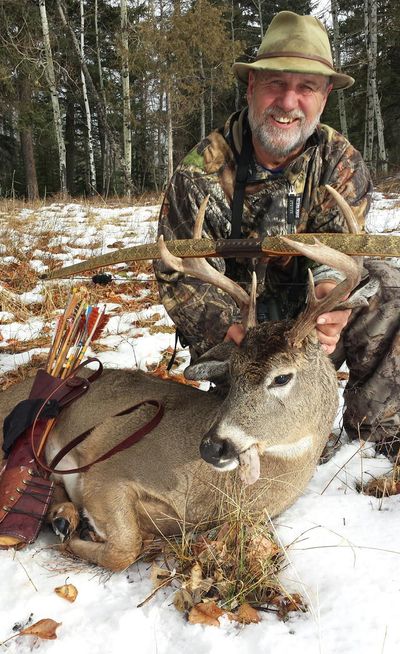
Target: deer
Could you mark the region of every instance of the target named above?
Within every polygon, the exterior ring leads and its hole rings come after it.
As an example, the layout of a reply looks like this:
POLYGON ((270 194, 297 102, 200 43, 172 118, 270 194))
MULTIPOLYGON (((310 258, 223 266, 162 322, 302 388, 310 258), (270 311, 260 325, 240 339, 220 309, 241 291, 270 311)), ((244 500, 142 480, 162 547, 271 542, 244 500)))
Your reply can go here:
MULTIPOLYGON (((240 307, 246 334, 240 346, 230 341, 218 344, 185 369, 187 380, 207 380, 214 383, 228 377, 229 389, 225 396, 156 377, 139 370, 106 369, 85 395, 62 412, 46 446, 47 463, 77 435, 96 425, 86 439, 64 457, 62 469, 84 466, 125 438, 127 434, 152 418, 155 406, 146 403, 129 415, 115 415, 136 401, 156 400, 164 406, 164 414, 158 425, 134 446, 95 465, 87 471, 67 475, 53 474, 58 491, 47 516, 63 542, 60 546, 79 558, 114 571, 124 570, 139 557, 144 539, 161 535, 167 537, 180 532, 182 525, 199 525, 230 509, 228 488, 239 488, 240 496, 254 514, 274 518, 300 498, 312 476, 331 431, 338 407, 337 377, 333 364, 318 342, 315 331, 317 316, 336 307, 351 307, 351 301, 346 299, 360 281, 359 262, 318 242, 308 245, 290 240, 290 244, 301 254, 341 271, 344 278, 325 298, 317 299, 311 274, 306 309, 294 320, 256 324, 255 284, 250 295, 240 286, 217 271, 204 259, 185 260, 173 257, 160 236, 159 246, 164 264, 187 275, 198 277, 230 293, 240 307), (83 540, 76 531, 80 512, 87 518, 96 535, 95 540, 83 540)), ((17 401, 29 396, 28 380, 2 393, 0 400, 0 419, 4 418, 17 401)), ((331 190, 353 232, 357 229, 351 209, 338 193, 331 190)), ((203 212, 196 222, 194 238, 201 237, 203 212)))

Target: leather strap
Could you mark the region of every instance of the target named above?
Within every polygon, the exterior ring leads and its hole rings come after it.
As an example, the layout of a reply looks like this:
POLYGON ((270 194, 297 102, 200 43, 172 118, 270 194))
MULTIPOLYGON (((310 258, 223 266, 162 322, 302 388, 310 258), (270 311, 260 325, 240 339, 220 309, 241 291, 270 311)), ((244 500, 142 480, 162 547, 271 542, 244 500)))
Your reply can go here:
MULTIPOLYGON (((65 470, 57 470, 55 469, 58 464, 69 452, 86 439, 97 425, 93 426, 76 437, 60 450, 48 466, 41 461, 38 461, 41 467, 49 473, 60 474, 74 474, 80 472, 85 472, 97 463, 104 461, 120 451, 127 449, 140 440, 160 423, 164 413, 164 406, 157 400, 148 399, 134 405, 116 414, 111 417, 123 416, 131 413, 140 407, 146 405, 150 405, 157 408, 156 414, 146 423, 118 444, 93 461, 83 466, 65 470)), ((36 452, 33 452, 37 461, 36 452)))

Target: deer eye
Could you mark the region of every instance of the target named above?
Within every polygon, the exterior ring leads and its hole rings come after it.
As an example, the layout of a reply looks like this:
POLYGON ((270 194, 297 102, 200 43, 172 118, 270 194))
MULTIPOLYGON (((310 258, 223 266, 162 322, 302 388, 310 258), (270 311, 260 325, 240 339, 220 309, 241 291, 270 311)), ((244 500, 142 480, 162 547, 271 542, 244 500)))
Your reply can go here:
POLYGON ((276 376, 273 380, 271 385, 274 386, 283 386, 285 385, 292 379, 293 375, 292 373, 287 373, 289 374, 284 374, 276 376))

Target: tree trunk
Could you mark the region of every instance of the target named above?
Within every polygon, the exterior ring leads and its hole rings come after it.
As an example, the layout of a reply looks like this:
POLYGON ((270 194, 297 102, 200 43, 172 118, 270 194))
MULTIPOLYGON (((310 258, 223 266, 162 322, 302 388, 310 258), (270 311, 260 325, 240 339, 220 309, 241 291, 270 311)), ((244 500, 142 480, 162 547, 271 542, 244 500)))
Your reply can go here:
POLYGON ((26 197, 30 200, 34 200, 38 199, 39 195, 34 154, 33 139, 32 130, 26 119, 30 112, 31 106, 31 86, 29 78, 20 68, 20 73, 18 77, 18 84, 20 107, 20 136, 25 173, 26 187, 26 197))
MULTIPOLYGON (((102 194, 107 195, 110 183, 110 156, 107 135, 104 129, 99 129, 100 135, 101 159, 101 169, 102 175, 101 184, 102 194)), ((95 0, 94 7, 94 20, 95 32, 96 54, 99 83, 99 93, 104 105, 105 112, 107 115, 107 103, 103 77, 103 73, 100 50, 100 44, 98 24, 98 0, 95 0)))
POLYGON ((369 4, 369 0, 364 0, 364 17, 365 39, 367 59, 368 64, 367 73, 366 102, 365 130, 364 139, 364 151, 363 155, 367 164, 372 167, 373 159, 374 127, 374 117, 373 94, 371 76, 372 78, 372 54, 370 38, 369 4))
MULTIPOLYGON (((130 95, 129 60, 128 25, 127 0, 120 0, 121 18, 121 36, 122 80, 123 102, 123 149, 126 174, 131 178, 132 164, 132 137, 131 118, 130 95)), ((130 185, 125 188, 125 194, 129 196, 131 191, 130 185)))
POLYGON ((381 164, 383 173, 387 173, 387 159, 384 138, 384 129, 382 117, 379 97, 377 89, 377 80, 376 76, 377 68, 377 0, 370 0, 371 19, 370 20, 370 39, 372 58, 372 67, 371 82, 372 90, 373 106, 376 123, 378 146, 378 158, 381 164))
POLYGON ((63 134, 61 113, 57 91, 52 53, 50 39, 45 0, 39 0, 39 5, 45 50, 46 60, 44 68, 47 82, 49 86, 53 110, 54 121, 59 160, 60 190, 61 194, 65 195, 67 190, 66 181, 66 155, 65 144, 63 134))
POLYGON ((75 102, 70 91, 67 91, 66 121, 65 128, 66 156, 66 175, 67 187, 69 194, 74 195, 75 189, 75 102))
POLYGON ((167 184, 172 177, 173 171, 173 138, 172 115, 172 111, 169 90, 166 95, 167 109, 167 130, 168 152, 168 157, 167 180, 167 184))
POLYGON ((206 135, 205 118, 205 78, 203 62, 203 56, 201 50, 199 53, 199 66, 201 83, 200 104, 200 140, 204 139, 206 135))
MULTIPOLYGON (((331 6, 333 26, 333 48, 335 65, 337 70, 341 72, 341 59, 340 52, 341 54, 339 29, 337 0, 331 0, 331 6)), ((342 134, 348 139, 348 131, 344 95, 343 90, 339 90, 337 91, 339 115, 342 134)))
MULTIPOLYGON (((84 71, 81 69, 81 76, 83 96, 86 120, 87 136, 87 148, 89 167, 89 176, 88 174, 89 186, 88 191, 89 195, 94 195, 96 191, 96 174, 94 156, 94 151, 92 135, 92 125, 91 114, 84 71)), ((85 31, 85 20, 83 0, 80 0, 80 43, 81 57, 84 61, 85 31)))
POLYGON ((365 36, 368 66, 367 83, 366 133, 365 131, 364 155, 366 162, 376 168, 377 162, 373 160, 374 137, 375 123, 376 121, 376 126, 378 146, 378 159, 381 165, 383 173, 387 173, 387 158, 384 138, 383 123, 379 97, 377 89, 376 71, 377 69, 377 0, 364 0, 364 14, 365 36))
MULTIPOLYGON (((231 31, 232 51, 234 52, 235 37, 234 22, 234 8, 235 4, 234 4, 233 0, 231 2, 231 16, 230 20, 231 26, 231 31)), ((238 79, 237 81, 236 76, 234 81, 235 87, 235 111, 239 111, 240 107, 240 89, 238 79)))

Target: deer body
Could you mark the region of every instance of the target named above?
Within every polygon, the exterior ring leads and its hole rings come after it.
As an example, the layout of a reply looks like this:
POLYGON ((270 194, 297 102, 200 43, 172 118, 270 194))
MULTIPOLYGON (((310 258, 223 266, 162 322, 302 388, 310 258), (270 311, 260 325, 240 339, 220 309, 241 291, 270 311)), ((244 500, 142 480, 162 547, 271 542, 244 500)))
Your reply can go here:
MULTIPOLYGON (((93 425, 97 425, 88 438, 68 455, 58 468, 82 466, 92 461, 150 419, 155 409, 148 405, 129 415, 111 418, 115 413, 145 399, 157 399, 165 405, 165 413, 160 424, 135 445, 82 473, 55 477, 64 484, 72 504, 61 503, 52 507, 50 516, 53 520, 64 518, 74 526, 78 518, 70 513, 77 509, 86 514, 102 542, 84 541, 73 535, 67 546, 76 555, 114 570, 123 569, 133 562, 140 552, 142 540, 152 534, 179 534, 183 523, 195 526, 234 508, 227 498, 236 484, 248 509, 257 514, 265 512, 274 517, 294 502, 308 483, 331 429, 337 406, 337 388, 334 368, 315 340, 310 337, 294 354, 285 344, 287 325, 283 323, 269 323, 250 329, 241 348, 226 343, 218 346, 188 369, 188 376, 204 378, 207 371, 212 375, 222 362, 230 367, 230 391, 223 401, 218 394, 163 380, 139 371, 106 370, 85 395, 63 411, 49 440, 46 451, 47 462, 70 440, 93 425), (251 485, 244 487, 235 470, 224 474, 201 458, 198 449, 203 436, 203 443, 217 442, 221 460, 213 462, 221 471, 246 468, 245 453, 251 452, 260 459, 259 479, 251 485), (285 381, 288 376, 290 381, 280 386, 272 380, 285 381)), ((29 383, 24 383, 3 393, 0 402, 3 419, 19 398, 28 397, 29 383)))

